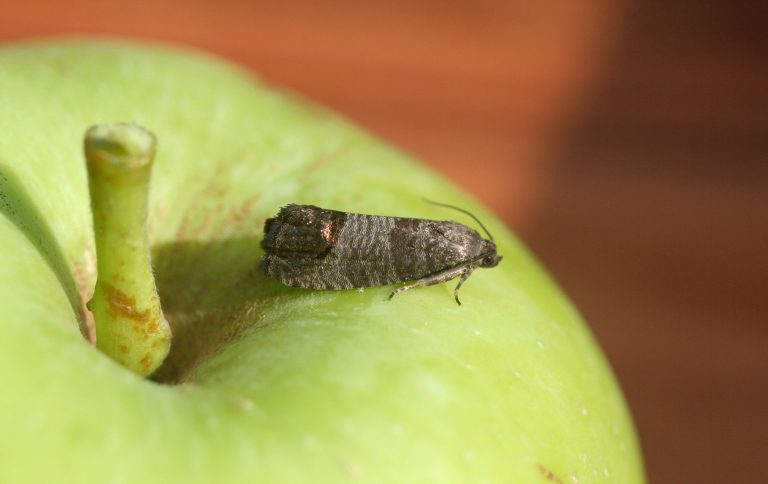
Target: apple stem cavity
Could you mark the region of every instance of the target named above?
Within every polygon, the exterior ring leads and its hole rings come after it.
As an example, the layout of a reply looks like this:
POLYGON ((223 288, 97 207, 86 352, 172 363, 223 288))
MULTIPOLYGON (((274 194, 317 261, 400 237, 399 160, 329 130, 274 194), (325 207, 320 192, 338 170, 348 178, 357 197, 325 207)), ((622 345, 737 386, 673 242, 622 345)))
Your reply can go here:
POLYGON ((142 376, 148 376, 159 367, 169 352, 171 341, 171 330, 162 312, 151 266, 147 224, 149 180, 155 152, 155 136, 139 125, 119 123, 92 126, 85 134, 84 149, 87 167, 93 219, 97 260, 97 282, 88 307, 93 314, 96 328, 96 344, 98 348, 120 364, 142 376))

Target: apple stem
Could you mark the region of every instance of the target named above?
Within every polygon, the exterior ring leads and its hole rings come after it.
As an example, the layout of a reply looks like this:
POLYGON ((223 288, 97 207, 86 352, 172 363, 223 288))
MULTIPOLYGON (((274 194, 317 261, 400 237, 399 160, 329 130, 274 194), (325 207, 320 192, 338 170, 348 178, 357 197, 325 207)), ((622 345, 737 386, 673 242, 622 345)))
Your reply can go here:
POLYGON ((85 134, 84 148, 87 167, 95 236, 97 260, 97 283, 88 307, 93 312, 96 328, 97 347, 113 359, 139 375, 146 376, 158 368, 168 354, 171 342, 171 330, 162 313, 151 266, 147 226, 149 180, 155 151, 155 139, 152 133, 135 124, 109 124, 92 126, 85 134))

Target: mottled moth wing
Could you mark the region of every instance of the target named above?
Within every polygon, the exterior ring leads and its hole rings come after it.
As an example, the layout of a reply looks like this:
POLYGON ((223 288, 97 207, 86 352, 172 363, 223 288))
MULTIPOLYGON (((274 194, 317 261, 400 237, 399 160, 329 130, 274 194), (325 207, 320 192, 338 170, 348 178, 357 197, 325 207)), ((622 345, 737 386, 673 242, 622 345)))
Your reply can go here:
POLYGON ((289 286, 320 289, 345 289, 393 284, 418 279, 466 262, 479 254, 483 238, 473 230, 455 222, 353 214, 303 205, 288 205, 265 224, 265 237, 262 243, 266 253, 261 265, 268 275, 289 286))

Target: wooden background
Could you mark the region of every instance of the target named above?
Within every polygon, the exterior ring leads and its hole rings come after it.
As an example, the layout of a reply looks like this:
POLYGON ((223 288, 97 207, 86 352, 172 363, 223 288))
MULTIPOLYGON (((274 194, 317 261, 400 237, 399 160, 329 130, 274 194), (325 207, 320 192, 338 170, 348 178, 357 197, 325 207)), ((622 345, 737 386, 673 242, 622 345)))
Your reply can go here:
POLYGON ((184 43, 218 53, 259 71, 269 82, 301 93, 343 113, 423 159, 486 202, 520 234, 546 264, 586 316, 614 366, 636 418, 652 483, 763 482, 768 451, 768 300, 768 74, 765 6, 759 1, 653 0, 619 1, 597 0, 436 0, 375 2, 368 0, 284 0, 270 3, 242 0, 138 0, 118 2, 87 0, 28 0, 4 4, 0 10, 0 41, 65 34, 104 34, 184 43))

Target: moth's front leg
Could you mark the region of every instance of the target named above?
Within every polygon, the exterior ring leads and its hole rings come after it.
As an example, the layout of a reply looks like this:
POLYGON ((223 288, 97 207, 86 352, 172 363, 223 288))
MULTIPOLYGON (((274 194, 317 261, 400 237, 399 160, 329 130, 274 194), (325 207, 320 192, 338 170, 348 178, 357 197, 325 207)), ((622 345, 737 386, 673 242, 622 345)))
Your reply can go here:
POLYGON ((459 289, 468 278, 475 268, 472 266, 468 266, 461 275, 461 277, 457 285, 454 290, 454 297, 458 305, 461 305, 458 295, 459 289))
POLYGON ((455 293, 456 300, 461 304, 458 300, 457 293, 456 291, 471 273, 475 268, 468 265, 463 265, 461 266, 453 267, 418 280, 410 284, 399 287, 392 292, 389 297, 390 300, 396 295, 402 292, 418 287, 433 285, 448 281, 460 276, 463 276, 457 287, 455 293))

